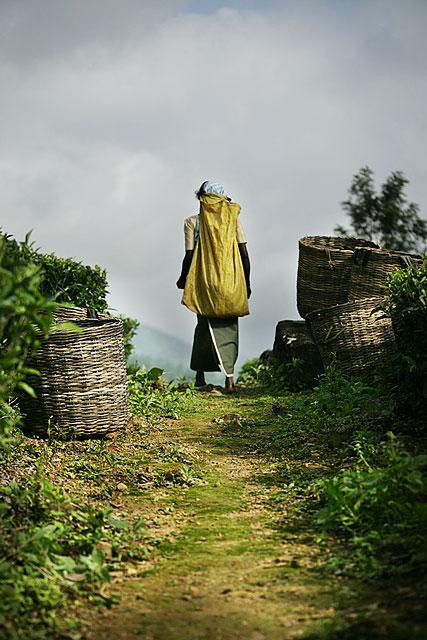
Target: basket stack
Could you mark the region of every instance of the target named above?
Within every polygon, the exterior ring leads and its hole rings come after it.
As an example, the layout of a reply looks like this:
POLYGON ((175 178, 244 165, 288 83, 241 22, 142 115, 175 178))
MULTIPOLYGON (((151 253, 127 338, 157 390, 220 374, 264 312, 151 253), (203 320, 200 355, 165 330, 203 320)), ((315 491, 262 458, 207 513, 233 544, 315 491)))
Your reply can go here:
POLYGON ((384 294, 388 274, 397 267, 420 264, 421 256, 382 249, 373 243, 362 239, 316 236, 301 239, 299 243, 299 255, 297 289, 297 305, 300 315, 305 318, 313 339, 319 350, 324 367, 334 362, 347 374, 371 374, 380 362, 384 362, 393 352, 395 338, 390 317, 386 314, 384 294))
POLYGON ((51 434, 55 436, 80 438, 101 437, 110 432, 125 428, 129 415, 127 384, 123 339, 123 326, 121 321, 113 318, 90 320, 80 320, 68 317, 80 328, 80 332, 62 329, 52 331, 48 338, 43 340, 31 365, 40 372, 40 376, 34 376, 28 381, 36 393, 36 399, 27 395, 19 400, 26 430, 41 435, 51 434))

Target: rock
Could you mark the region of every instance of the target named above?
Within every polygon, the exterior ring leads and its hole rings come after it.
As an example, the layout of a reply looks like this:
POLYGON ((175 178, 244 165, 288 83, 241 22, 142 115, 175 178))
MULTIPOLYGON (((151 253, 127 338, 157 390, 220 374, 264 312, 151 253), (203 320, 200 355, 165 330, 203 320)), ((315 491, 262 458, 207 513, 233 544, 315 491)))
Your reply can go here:
POLYGON ((104 555, 107 559, 112 557, 112 544, 106 541, 99 541, 96 546, 104 555))
POLYGON ((269 364, 273 355, 273 351, 269 350, 265 350, 260 356, 259 358, 259 362, 262 364, 269 364))
POLYGON ((65 571, 64 572, 64 578, 70 581, 75 582, 79 582, 85 580, 86 574, 84 573, 76 573, 65 571))
POLYGON ((166 382, 164 380, 160 379, 159 379, 152 382, 152 387, 156 389, 163 390, 164 390, 166 386, 166 382))
POLYGON ((121 435, 116 431, 113 431, 109 432, 104 435, 104 439, 109 441, 114 439, 118 437, 118 435, 121 435))
POLYGON ((323 366, 317 346, 314 343, 308 328, 304 320, 283 320, 277 324, 272 355, 278 360, 283 363, 290 363, 295 359, 299 359, 309 364, 315 374, 323 372, 323 366))
POLYGON ((121 482, 117 484, 116 489, 121 492, 127 492, 128 490, 128 486, 125 484, 121 482))
POLYGON ((282 415, 286 415, 289 411, 290 410, 279 403, 278 404, 277 402, 272 404, 272 410, 273 414, 277 416, 282 415))
POLYGON ((195 387, 196 392, 197 391, 208 392, 210 392, 213 390, 214 386, 211 384, 206 384, 201 386, 195 387))

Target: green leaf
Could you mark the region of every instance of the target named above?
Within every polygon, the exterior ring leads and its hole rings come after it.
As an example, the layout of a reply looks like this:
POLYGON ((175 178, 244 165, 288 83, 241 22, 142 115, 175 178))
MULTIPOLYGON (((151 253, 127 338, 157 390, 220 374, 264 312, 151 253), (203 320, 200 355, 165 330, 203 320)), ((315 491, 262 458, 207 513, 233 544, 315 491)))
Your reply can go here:
POLYGON ((155 381, 159 379, 160 379, 164 372, 164 370, 160 368, 154 367, 147 372, 147 378, 150 380, 155 381))
POLYGON ((72 322, 62 322, 60 323, 54 324, 51 329, 51 332, 54 332, 64 330, 73 332, 77 333, 81 333, 85 330, 81 327, 72 322))
POLYGON ((34 398, 36 398, 37 397, 35 392, 33 388, 25 382, 23 381, 21 381, 17 383, 17 387, 23 390, 29 395, 34 398))

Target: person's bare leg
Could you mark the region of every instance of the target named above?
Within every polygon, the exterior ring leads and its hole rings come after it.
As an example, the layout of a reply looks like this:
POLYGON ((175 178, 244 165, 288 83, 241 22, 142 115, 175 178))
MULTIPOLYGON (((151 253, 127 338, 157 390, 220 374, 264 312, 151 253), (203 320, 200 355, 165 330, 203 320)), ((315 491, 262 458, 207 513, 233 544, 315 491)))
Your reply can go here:
POLYGON ((206 385, 204 371, 197 371, 196 373, 195 382, 195 386, 197 387, 201 387, 206 385))
POLYGON ((227 393, 234 393, 236 389, 235 390, 234 377, 232 376, 227 376, 225 382, 225 389, 227 393))

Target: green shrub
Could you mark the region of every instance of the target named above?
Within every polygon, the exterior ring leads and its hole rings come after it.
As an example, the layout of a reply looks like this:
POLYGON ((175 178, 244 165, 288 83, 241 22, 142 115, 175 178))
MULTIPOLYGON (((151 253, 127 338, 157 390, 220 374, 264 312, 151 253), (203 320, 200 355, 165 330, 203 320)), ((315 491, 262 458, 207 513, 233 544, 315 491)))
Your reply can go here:
POLYGON ((272 356, 266 363, 258 359, 254 359, 250 360, 243 365, 239 373, 238 380, 238 384, 245 387, 263 386, 269 391, 273 393, 280 393, 284 391, 303 391, 312 388, 318 380, 318 376, 313 373, 313 368, 304 361, 300 359, 295 359, 288 363, 284 363, 279 361, 272 356))
POLYGON ((97 265, 93 267, 83 264, 71 258, 61 258, 53 254, 46 254, 34 253, 34 260, 41 268, 43 272, 43 277, 41 285, 41 293, 47 296, 54 296, 57 302, 71 303, 79 307, 94 309, 102 313, 108 307, 106 299, 108 285, 106 271, 97 265))
POLYGON ((126 361, 128 361, 134 349, 133 340, 137 333, 137 331, 140 325, 139 321, 136 319, 122 315, 117 316, 122 320, 123 324, 123 333, 124 345, 126 361))
POLYGON ((192 393, 190 387, 183 393, 178 391, 173 382, 167 383, 162 378, 163 370, 158 368, 153 368, 148 371, 144 368, 135 367, 133 372, 128 375, 128 382, 130 409, 133 414, 149 418, 153 417, 157 418, 161 417, 178 419, 188 404, 188 400, 192 393))
POLYGON ((317 452, 346 446, 357 430, 367 423, 385 419, 388 409, 379 407, 376 402, 376 392, 363 380, 349 379, 339 370, 328 368, 324 374, 320 375, 318 386, 311 391, 295 394, 284 399, 284 405, 276 408, 278 415, 277 431, 272 439, 276 446, 291 451, 296 458, 305 458, 313 448, 313 442, 317 452))
POLYGON ((108 287, 106 271, 98 266, 93 267, 86 265, 71 258, 61 258, 53 254, 45 254, 34 248, 34 244, 29 242, 29 233, 23 243, 18 242, 13 238, 5 234, 0 235, 7 245, 9 254, 13 257, 14 264, 24 266, 30 264, 35 264, 40 268, 42 276, 39 285, 40 294, 53 299, 60 303, 70 303, 80 307, 94 309, 102 313, 107 307, 106 297, 108 292, 108 287))
POLYGON ((40 461, 36 475, 23 478, 0 488, 0 521, 1 527, 0 550, 0 633, 2 638, 13 640, 24 638, 40 639, 50 637, 48 629, 51 633, 64 625, 63 615, 66 598, 85 591, 92 592, 109 577, 103 555, 96 546, 99 541, 109 536, 109 510, 96 511, 88 506, 77 507, 62 491, 43 478, 40 461))
POLYGON ((427 408, 427 257, 420 268, 412 266, 406 269, 398 269, 392 272, 388 279, 388 304, 397 337, 397 352, 394 357, 392 365, 387 371, 383 371, 383 377, 387 380, 397 399, 397 408, 408 414, 424 413, 427 408))
POLYGON ((20 389, 28 393, 33 393, 24 378, 32 371, 25 366, 26 359, 39 345, 40 337, 47 335, 51 326, 52 314, 55 304, 44 297, 40 292, 40 286, 42 275, 40 267, 22 258, 29 250, 27 240, 18 247, 17 242, 11 243, 5 237, 0 235, 0 413, 0 449, 5 447, 12 427, 16 422, 16 414, 8 404, 9 399, 20 389))
POLYGON ((343 565, 370 574, 402 572, 425 568, 427 564, 426 544, 427 518, 427 455, 412 455, 403 449, 397 440, 390 434, 388 439, 378 447, 366 446, 359 441, 354 448, 357 458, 355 468, 345 469, 332 478, 322 481, 317 485, 323 505, 315 517, 315 522, 323 531, 337 534, 346 539, 352 554, 343 559, 343 565))
POLYGON ((258 358, 254 358, 243 364, 239 372, 237 383, 241 386, 250 387, 261 385, 267 385, 271 382, 270 375, 270 369, 269 365, 261 362, 258 358))

